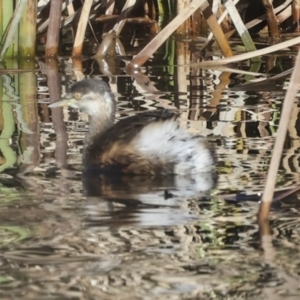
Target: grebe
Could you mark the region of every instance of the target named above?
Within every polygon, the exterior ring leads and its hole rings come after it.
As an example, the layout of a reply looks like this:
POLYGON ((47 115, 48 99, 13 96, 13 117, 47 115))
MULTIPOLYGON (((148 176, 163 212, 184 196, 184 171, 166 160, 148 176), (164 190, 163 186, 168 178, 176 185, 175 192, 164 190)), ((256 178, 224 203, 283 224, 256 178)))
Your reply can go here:
POLYGON ((114 96, 109 87, 104 81, 93 79, 84 79, 72 85, 70 91, 63 99, 50 105, 51 108, 65 106, 79 109, 88 114, 89 118, 89 130, 84 142, 83 163, 85 169, 96 168, 104 172, 115 172, 123 174, 150 175, 183 174, 192 174, 212 171, 214 164, 212 152, 206 139, 200 136, 192 135, 180 126, 178 119, 179 114, 166 110, 147 111, 121 120, 115 123, 116 104, 114 96))

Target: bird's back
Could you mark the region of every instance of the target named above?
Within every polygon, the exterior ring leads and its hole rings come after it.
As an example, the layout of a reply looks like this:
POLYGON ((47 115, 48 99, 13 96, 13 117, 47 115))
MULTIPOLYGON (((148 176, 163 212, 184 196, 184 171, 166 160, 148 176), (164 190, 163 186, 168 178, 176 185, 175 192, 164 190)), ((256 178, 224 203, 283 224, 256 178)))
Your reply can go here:
POLYGON ((205 139, 198 136, 193 136, 181 128, 177 119, 179 114, 166 110, 158 110, 141 113, 121 120, 105 131, 95 137, 91 144, 86 147, 83 159, 84 166, 87 168, 94 167, 104 172, 145 175, 166 174, 179 174, 201 172, 206 172, 211 170, 213 162, 211 152, 205 139))

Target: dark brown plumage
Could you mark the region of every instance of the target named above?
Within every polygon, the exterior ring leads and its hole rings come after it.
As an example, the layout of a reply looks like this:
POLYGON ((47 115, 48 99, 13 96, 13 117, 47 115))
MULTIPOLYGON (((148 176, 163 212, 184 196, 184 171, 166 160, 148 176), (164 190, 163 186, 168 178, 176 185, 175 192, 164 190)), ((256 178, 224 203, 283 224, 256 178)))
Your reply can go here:
POLYGON ((173 164, 167 163, 163 164, 159 164, 140 153, 137 153, 135 149, 131 143, 134 138, 141 132, 143 128, 156 121, 159 127, 164 121, 178 118, 178 114, 165 110, 158 110, 156 111, 147 111, 121 120, 107 130, 96 135, 93 140, 94 142, 87 147, 83 159, 84 165, 89 166, 94 166, 96 165, 107 172, 116 172, 142 174, 171 173, 173 169, 173 164))

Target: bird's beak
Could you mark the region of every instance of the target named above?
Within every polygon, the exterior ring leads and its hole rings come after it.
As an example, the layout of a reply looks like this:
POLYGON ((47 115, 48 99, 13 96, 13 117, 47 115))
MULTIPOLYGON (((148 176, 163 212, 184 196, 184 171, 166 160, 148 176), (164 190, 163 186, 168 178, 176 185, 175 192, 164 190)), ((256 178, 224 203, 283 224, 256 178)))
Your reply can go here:
POLYGON ((62 98, 61 100, 56 102, 49 105, 50 108, 53 108, 65 106, 72 106, 73 103, 73 105, 78 101, 74 98, 62 98))

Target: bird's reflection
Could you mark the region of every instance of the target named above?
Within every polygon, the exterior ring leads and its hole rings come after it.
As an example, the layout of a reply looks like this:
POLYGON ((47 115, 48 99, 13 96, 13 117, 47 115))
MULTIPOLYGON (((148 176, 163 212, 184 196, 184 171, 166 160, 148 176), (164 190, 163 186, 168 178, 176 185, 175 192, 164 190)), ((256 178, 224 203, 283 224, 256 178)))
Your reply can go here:
POLYGON ((64 216, 64 212, 61 208, 61 202, 73 212, 73 216, 77 221, 78 217, 82 219, 88 228, 118 228, 126 226, 166 226, 184 224, 189 220, 199 218, 188 206, 189 199, 201 199, 210 197, 210 190, 216 185, 216 177, 214 173, 203 173, 186 176, 158 176, 154 177, 144 176, 122 176, 98 174, 94 172, 82 172, 83 194, 77 192, 81 191, 80 172, 63 172, 58 170, 55 174, 51 174, 51 181, 46 181, 38 175, 22 176, 13 176, 8 179, 0 178, 0 185, 12 189, 17 188, 16 200, 24 200, 24 191, 28 191, 28 198, 39 199, 38 203, 45 203, 41 199, 53 199, 51 209, 58 215, 64 216), (64 189, 60 188, 63 182, 64 189))
POLYGON ((163 226, 181 223, 188 218, 188 211, 181 209, 188 199, 195 198, 199 199, 205 197, 209 197, 209 193, 216 183, 216 175, 213 173, 204 173, 187 176, 157 176, 152 178, 147 176, 118 176, 98 174, 91 172, 83 172, 83 184, 84 192, 87 197, 87 201, 85 205, 86 220, 90 226, 109 226, 113 225, 117 226, 127 224, 138 223, 140 226, 147 225, 163 226))

